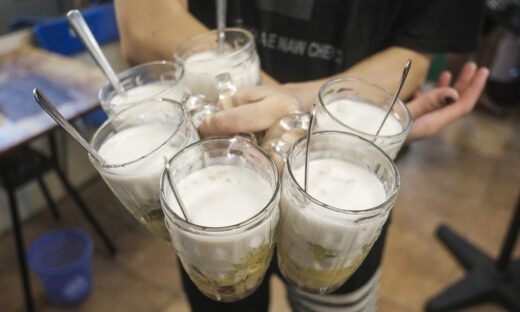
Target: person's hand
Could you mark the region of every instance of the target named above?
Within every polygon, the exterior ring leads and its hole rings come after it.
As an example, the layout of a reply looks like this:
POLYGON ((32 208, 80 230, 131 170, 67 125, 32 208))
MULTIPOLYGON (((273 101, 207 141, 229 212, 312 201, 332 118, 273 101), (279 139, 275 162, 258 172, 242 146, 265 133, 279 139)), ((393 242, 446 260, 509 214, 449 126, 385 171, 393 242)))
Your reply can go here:
POLYGON ((244 132, 258 132, 268 129, 273 123, 277 121, 283 116, 289 113, 303 110, 293 89, 285 86, 259 86, 239 89, 235 96, 236 107, 221 111, 207 118, 199 127, 199 131, 202 136, 229 135, 244 132))
POLYGON ((486 68, 477 69, 476 63, 470 62, 463 67, 456 82, 450 88, 451 74, 449 71, 444 71, 440 76, 438 80, 437 87, 423 94, 419 94, 407 104, 413 118, 413 124, 407 139, 407 143, 420 139, 432 136, 447 125, 472 111, 484 87, 490 71, 486 68))

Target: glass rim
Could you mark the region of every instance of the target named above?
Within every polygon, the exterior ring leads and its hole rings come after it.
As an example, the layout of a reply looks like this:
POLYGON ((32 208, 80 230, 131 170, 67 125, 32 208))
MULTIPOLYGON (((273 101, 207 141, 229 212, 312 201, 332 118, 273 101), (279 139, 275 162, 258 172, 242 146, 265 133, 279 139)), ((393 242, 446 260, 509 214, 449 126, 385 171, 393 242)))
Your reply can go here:
POLYGON ((296 146, 307 140, 307 135, 302 137, 295 142, 291 148, 287 156, 286 166, 289 173, 291 182, 296 185, 297 190, 307 199, 319 206, 326 209, 343 214, 363 216, 366 215, 370 215, 381 210, 384 210, 385 206, 397 195, 400 187, 400 176, 394 161, 378 146, 372 142, 356 134, 338 131, 321 131, 317 132, 313 132, 312 137, 321 136, 325 136, 329 134, 337 134, 350 136, 368 143, 377 149, 391 165, 391 169, 396 177, 395 182, 392 186, 392 192, 386 196, 385 200, 381 204, 367 209, 359 210, 352 210, 339 208, 322 202, 310 195, 303 189, 294 176, 290 160, 296 151, 296 146))
MULTIPOLYGON (((236 32, 244 34, 248 40, 246 44, 238 49, 234 50, 227 54, 222 57, 222 59, 228 59, 232 58, 243 51, 255 46, 255 42, 253 34, 249 31, 243 28, 235 27, 226 27, 224 32, 236 32)), ((214 36, 218 39, 217 29, 213 29, 203 33, 196 35, 185 40, 181 42, 174 52, 173 57, 181 63, 185 63, 188 57, 182 57, 178 54, 182 49, 196 41, 202 38, 214 36)), ((211 62, 215 59, 204 59, 193 62, 195 64, 203 64, 207 62, 211 62)))
MULTIPOLYGON (((96 130, 89 143, 92 147, 95 140, 96 140, 100 132, 110 124, 117 118, 122 114, 129 110, 141 105, 147 104, 151 102, 165 102, 171 104, 175 107, 180 108, 181 115, 177 127, 173 131, 170 136, 166 139, 157 147, 145 154, 135 159, 126 162, 120 163, 101 163, 88 152, 88 155, 92 163, 102 168, 117 168, 126 166, 137 162, 147 157, 165 146, 178 132, 181 127, 186 121, 186 114, 183 105, 177 101, 165 98, 150 98, 150 99, 142 101, 124 108, 120 111, 114 115, 110 117, 96 130)), ((95 150, 99 152, 99 149, 95 150)))
POLYGON ((217 227, 203 226, 192 223, 179 216, 168 204, 166 200, 166 196, 164 191, 166 175, 166 168, 162 171, 160 179, 160 201, 165 209, 163 209, 166 219, 170 219, 172 214, 175 221, 180 222, 190 233, 201 234, 200 232, 213 233, 223 233, 239 229, 248 229, 258 221, 262 217, 275 209, 277 205, 274 205, 272 209, 269 209, 277 198, 280 192, 281 186, 280 175, 277 166, 269 155, 260 147, 240 137, 221 137, 223 136, 203 139, 189 145, 175 155, 168 161, 171 168, 171 163, 180 157, 184 153, 195 146, 201 145, 210 142, 223 141, 230 142, 240 140, 253 148, 264 156, 275 173, 275 187, 269 200, 258 213, 243 221, 242 222, 230 225, 217 227))
MULTIPOLYGON (((328 87, 332 85, 340 82, 349 81, 354 81, 363 83, 375 88, 381 91, 392 98, 395 95, 385 88, 377 84, 363 79, 351 77, 343 77, 334 79, 328 81, 321 86, 318 95, 318 101, 320 105, 325 111, 327 115, 342 126, 348 129, 372 138, 389 138, 387 139, 396 138, 405 135, 410 131, 413 121, 412 116, 407 106, 404 102, 397 98, 396 104, 400 105, 404 109, 405 113, 408 118, 408 122, 401 132, 391 135, 376 135, 362 131, 358 129, 352 127, 344 123, 333 115, 327 108, 324 102, 323 94, 328 87)), ((396 108, 394 106, 393 110, 396 108)))
MULTIPOLYGON (((180 77, 173 82, 169 87, 161 91, 156 94, 150 96, 150 98, 158 97, 178 84, 184 76, 184 67, 181 63, 173 61, 163 60, 158 61, 153 61, 144 63, 128 68, 123 71, 116 74, 120 81, 134 72, 141 69, 152 66, 161 65, 169 65, 176 68, 176 69, 180 70, 180 77)), ((107 79, 98 92, 98 100, 104 105, 110 105, 110 101, 103 99, 102 95, 104 91, 109 88, 113 88, 112 84, 107 79)), ((123 106, 127 106, 139 103, 144 100, 126 103, 123 106)))

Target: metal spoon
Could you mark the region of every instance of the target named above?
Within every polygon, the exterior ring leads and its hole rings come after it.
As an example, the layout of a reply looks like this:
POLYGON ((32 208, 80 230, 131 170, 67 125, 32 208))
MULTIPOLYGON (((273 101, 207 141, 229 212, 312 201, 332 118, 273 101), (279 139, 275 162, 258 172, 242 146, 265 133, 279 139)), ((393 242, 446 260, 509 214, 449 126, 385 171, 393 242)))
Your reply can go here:
POLYGON ((66 131, 89 153, 101 164, 105 164, 104 160, 95 149, 91 146, 59 112, 56 108, 47 98, 42 91, 37 88, 33 89, 33 95, 36 101, 42 108, 49 115, 66 131))
POLYGON ((68 21, 75 33, 86 47, 89 52, 119 95, 124 96, 126 93, 120 81, 104 55, 91 31, 80 12, 77 10, 72 10, 67 13, 68 21))
POLYGON ((304 191, 307 192, 308 178, 308 166, 310 150, 312 131, 315 119, 316 109, 317 105, 314 103, 312 109, 311 115, 310 117, 307 135, 306 150, 305 160, 304 167, 304 191))
POLYGON ((392 102, 386 113, 384 118, 379 127, 375 135, 378 136, 383 126, 394 106, 397 100, 399 94, 403 86, 411 66, 412 60, 408 59, 404 67, 402 76, 398 87, 394 96, 392 100, 392 102))
POLYGON ((170 173, 170 167, 168 159, 165 156, 164 158, 166 175, 170 186, 175 198, 177 202, 186 221, 191 222, 188 217, 188 215, 185 206, 180 197, 178 194, 178 190, 176 188, 175 184, 172 179, 170 173))
POLYGON ((216 17, 217 21, 218 37, 218 53, 220 54, 224 52, 225 34, 226 15, 227 7, 227 0, 217 0, 217 4, 216 17))

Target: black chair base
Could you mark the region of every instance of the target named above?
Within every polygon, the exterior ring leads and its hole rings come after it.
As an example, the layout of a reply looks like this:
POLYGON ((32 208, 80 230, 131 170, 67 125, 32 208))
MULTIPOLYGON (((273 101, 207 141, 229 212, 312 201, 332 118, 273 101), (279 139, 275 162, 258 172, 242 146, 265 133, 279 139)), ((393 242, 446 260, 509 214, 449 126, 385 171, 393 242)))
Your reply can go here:
POLYGON ((496 302, 511 311, 520 311, 520 260, 512 261, 509 265, 507 270, 503 271, 497 265, 497 261, 472 245, 445 226, 439 226, 437 233, 438 237, 468 271, 465 277, 456 282, 433 298, 427 303, 426 310, 432 312, 451 311, 487 302, 496 302))

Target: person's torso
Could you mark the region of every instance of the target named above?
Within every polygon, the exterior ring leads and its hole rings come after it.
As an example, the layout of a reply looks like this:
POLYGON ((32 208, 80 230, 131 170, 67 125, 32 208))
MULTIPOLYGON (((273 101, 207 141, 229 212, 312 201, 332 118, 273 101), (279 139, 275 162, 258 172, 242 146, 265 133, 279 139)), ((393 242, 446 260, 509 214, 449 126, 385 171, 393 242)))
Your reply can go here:
MULTIPOLYGON (((339 73, 368 56, 387 47, 388 39, 397 20, 403 1, 399 0, 255 0, 229 0, 228 4, 227 17, 227 25, 245 28, 254 33, 263 70, 281 82, 294 82, 321 78, 339 73)), ((215 28, 215 2, 206 0, 189 0, 190 12, 210 28, 215 28)))

